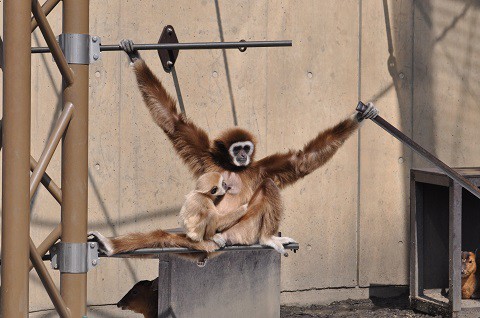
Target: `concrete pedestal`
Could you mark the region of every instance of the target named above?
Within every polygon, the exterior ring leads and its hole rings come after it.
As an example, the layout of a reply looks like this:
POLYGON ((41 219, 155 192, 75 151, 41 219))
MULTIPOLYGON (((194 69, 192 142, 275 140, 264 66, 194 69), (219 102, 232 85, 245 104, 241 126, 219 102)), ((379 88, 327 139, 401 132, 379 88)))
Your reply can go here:
POLYGON ((159 270, 159 317, 182 318, 186 317, 205 318, 225 317, 234 318, 251 318, 280 317, 280 254, 275 251, 265 249, 265 250, 225 252, 214 258, 209 259, 205 267, 200 267, 191 261, 182 259, 170 254, 160 255, 159 270))

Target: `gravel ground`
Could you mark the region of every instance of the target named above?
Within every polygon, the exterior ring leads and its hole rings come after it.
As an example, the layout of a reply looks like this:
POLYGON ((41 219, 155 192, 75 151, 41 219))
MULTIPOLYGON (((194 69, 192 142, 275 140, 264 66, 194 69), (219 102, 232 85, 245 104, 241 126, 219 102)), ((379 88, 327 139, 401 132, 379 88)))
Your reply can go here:
POLYGON ((374 298, 363 300, 349 300, 334 302, 329 305, 314 305, 307 307, 285 306, 281 306, 281 318, 306 318, 311 317, 320 318, 355 317, 394 318, 392 317, 430 318, 431 316, 416 312, 409 308, 408 296, 401 296, 393 298, 374 298))

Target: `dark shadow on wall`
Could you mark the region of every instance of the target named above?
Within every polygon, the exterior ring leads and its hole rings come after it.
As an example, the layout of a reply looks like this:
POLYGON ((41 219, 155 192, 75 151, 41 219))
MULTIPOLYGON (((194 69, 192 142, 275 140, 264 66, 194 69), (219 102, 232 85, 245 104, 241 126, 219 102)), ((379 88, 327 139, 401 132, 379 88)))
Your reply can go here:
MULTIPOLYGON (((465 140, 465 131, 468 135, 474 129, 468 114, 463 105, 467 103, 469 96, 478 102, 480 86, 475 76, 480 74, 480 65, 474 56, 478 56, 479 52, 478 42, 480 38, 479 28, 480 24, 478 11, 480 6, 480 0, 468 0, 452 2, 445 0, 433 1, 414 0, 415 15, 414 76, 413 102, 415 113, 415 127, 419 127, 414 133, 414 137, 430 151, 435 153, 439 146, 448 147, 446 154, 440 159, 453 166, 465 161, 475 163, 475 160, 469 160, 465 158, 469 154, 463 154, 466 145, 475 141, 465 140), (446 95, 450 92, 434 88, 440 85, 443 89, 452 87, 452 93, 459 96, 452 108, 445 105, 435 105, 433 97, 437 94, 446 95), (440 141, 444 138, 452 137, 452 144, 435 144, 436 135, 440 141), (449 122, 445 118, 450 119, 451 127, 438 126, 449 122), (437 118, 437 126, 433 122, 433 118, 437 118), (464 22, 468 18, 468 25, 464 22)), ((415 160, 413 166, 425 165, 424 161, 415 160)))
MULTIPOLYGON (((238 126, 238 122, 236 109, 234 97, 233 92, 231 79, 228 60, 226 50, 222 48, 222 53, 225 67, 226 77, 229 93, 232 112, 233 122, 234 126, 238 126)), ((224 33, 223 29, 222 22, 218 0, 215 0, 215 4, 216 14, 218 24, 220 39, 221 43, 225 41, 224 37, 224 33)))

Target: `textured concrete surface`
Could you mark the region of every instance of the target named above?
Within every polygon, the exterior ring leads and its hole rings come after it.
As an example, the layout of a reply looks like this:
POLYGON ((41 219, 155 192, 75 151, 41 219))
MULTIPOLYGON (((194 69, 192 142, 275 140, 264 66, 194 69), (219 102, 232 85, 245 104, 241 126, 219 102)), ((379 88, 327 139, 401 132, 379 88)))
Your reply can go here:
POLYGON ((162 317, 196 317, 200 318, 217 317, 259 317, 280 317, 280 254, 275 251, 249 251, 247 252, 227 252, 209 260, 205 267, 199 267, 190 261, 170 256, 162 256, 160 260, 159 279, 159 311, 162 317))
MULTIPOLYGON (((480 137, 478 104, 480 88, 479 39, 480 1, 347 0, 255 1, 251 0, 217 1, 106 1, 91 1, 91 33, 101 36, 104 44, 116 43, 123 38, 131 38, 138 43, 156 43, 164 24, 173 24, 181 42, 292 39, 295 47, 246 50, 181 52, 176 67, 187 115, 213 135, 234 124, 234 113, 239 124, 258 135, 258 158, 277 151, 299 148, 320 130, 335 123, 352 112, 358 99, 375 101, 385 118, 449 164, 456 166, 478 166, 479 149, 473 141, 480 137)), ((408 283, 408 169, 427 165, 374 124, 367 122, 326 166, 283 192, 286 210, 281 231, 301 242, 302 250, 283 261, 281 278, 282 302, 292 304, 324 303, 340 299, 369 297, 365 290, 376 285, 404 285, 408 283)), ((106 51, 98 63, 91 65, 89 189, 90 228, 110 235, 178 226, 177 215, 185 194, 191 190, 194 182, 162 133, 152 122, 143 104, 125 54, 106 51)), ((32 154, 37 159, 60 111, 60 75, 49 55, 35 55, 32 60, 32 154)), ((89 302, 94 305, 114 304, 136 281, 155 277, 157 262, 145 260, 102 260, 102 265, 89 274, 89 302)), ((42 187, 32 201, 32 236, 37 245, 59 221, 60 208, 42 187)), ((36 275, 31 273, 30 310, 42 310, 53 307, 36 275)), ((144 57, 175 96, 172 75, 163 72, 156 52, 144 52, 144 57)), ((58 183, 60 179, 60 154, 58 150, 47 171, 58 183)), ((49 17, 56 35, 61 31, 60 6, 49 17)), ((32 46, 44 45, 37 30, 32 39, 32 46)))

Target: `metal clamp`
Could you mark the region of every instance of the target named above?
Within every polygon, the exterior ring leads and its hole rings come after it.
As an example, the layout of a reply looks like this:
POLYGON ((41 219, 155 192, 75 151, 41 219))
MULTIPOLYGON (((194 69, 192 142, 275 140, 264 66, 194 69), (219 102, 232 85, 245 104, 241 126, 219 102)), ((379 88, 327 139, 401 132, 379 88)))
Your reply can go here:
POLYGON ((98 242, 76 243, 71 243, 59 242, 50 248, 51 262, 52 269, 58 269, 62 273, 86 273, 91 269, 99 264, 98 249, 98 242))
POLYGON ((82 65, 90 64, 100 59, 100 47, 101 41, 100 37, 96 36, 91 36, 87 34, 59 34, 58 40, 66 59, 69 64, 84 64, 82 65))
MULTIPOLYGON (((163 67, 165 72, 169 73, 173 70, 174 65, 179 53, 179 50, 168 50, 162 49, 164 50, 157 50, 159 56, 163 67)), ((166 44, 179 43, 174 29, 172 25, 168 25, 164 27, 164 28, 160 37, 158 41, 159 44, 166 44)))

